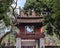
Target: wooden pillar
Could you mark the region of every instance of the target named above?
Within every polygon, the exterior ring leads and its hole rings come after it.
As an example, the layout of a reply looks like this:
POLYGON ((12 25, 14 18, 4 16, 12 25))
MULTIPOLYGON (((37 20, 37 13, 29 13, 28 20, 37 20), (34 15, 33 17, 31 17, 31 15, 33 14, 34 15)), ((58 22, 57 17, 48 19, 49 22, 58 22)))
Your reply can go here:
POLYGON ((21 38, 16 38, 16 48, 21 48, 21 38))
POLYGON ((40 48, 45 48, 45 39, 44 38, 40 38, 40 48))

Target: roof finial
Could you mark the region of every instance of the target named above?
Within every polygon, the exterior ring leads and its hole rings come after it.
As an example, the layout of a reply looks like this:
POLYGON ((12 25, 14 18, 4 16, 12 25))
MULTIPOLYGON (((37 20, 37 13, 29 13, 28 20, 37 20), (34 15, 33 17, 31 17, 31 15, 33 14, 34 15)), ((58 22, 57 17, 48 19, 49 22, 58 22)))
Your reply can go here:
POLYGON ((32 16, 35 16, 35 12, 33 8, 32 12, 32 16))

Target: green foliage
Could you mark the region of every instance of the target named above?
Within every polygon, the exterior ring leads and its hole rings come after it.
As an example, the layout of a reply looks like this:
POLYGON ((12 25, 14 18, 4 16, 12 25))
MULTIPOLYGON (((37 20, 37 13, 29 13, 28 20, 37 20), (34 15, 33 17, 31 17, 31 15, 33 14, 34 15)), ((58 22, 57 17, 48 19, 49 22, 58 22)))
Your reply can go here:
POLYGON ((40 16, 41 10, 44 8, 41 8, 45 5, 40 1, 35 0, 31 1, 33 0, 27 0, 27 1, 25 5, 24 10, 27 10, 27 12, 30 8, 30 10, 34 10, 38 16, 39 14, 40 16))
POLYGON ((12 2, 11 1, 13 0, 2 0, 2 2, 0 2, 0 13, 4 13, 8 11, 9 11, 9 6, 10 6, 12 2))
POLYGON ((3 14, 0 14, 0 20, 4 18, 3 14))
POLYGON ((10 25, 10 20, 8 16, 4 16, 4 18, 3 18, 6 25, 6 26, 10 25))
POLYGON ((33 10, 34 8, 34 12, 35 11, 37 15, 40 15, 41 12, 45 13, 43 12, 48 13, 44 15, 44 19, 43 23, 44 27, 46 24, 47 28, 47 32, 48 34, 53 35, 53 32, 57 34, 55 35, 60 35, 60 8, 59 3, 60 5, 60 0, 32 0, 34 1, 31 0, 27 0, 25 6, 24 5, 24 10, 30 10, 28 9, 33 10), (48 25, 47 26, 47 24, 48 24, 48 25), (52 31, 53 30, 55 31, 52 31))
POLYGON ((51 35, 52 37, 53 33, 53 29, 50 24, 51 23, 48 23, 47 27, 46 31, 47 29, 47 34, 51 35))
POLYGON ((59 3, 60 5, 60 0, 55 0, 54 3, 53 9, 54 13, 53 13, 55 17, 55 23, 54 24, 57 30, 57 32, 59 32, 58 34, 60 34, 60 6, 59 3))
POLYGON ((2 18, 5 22, 7 26, 8 25, 11 23, 9 23, 10 21, 7 15, 7 11, 8 12, 11 10, 9 8, 13 1, 11 0, 2 0, 0 3, 0 21, 2 18))
MULTIPOLYGON (((45 2, 43 1, 46 5, 47 5, 48 9, 52 9, 50 11, 51 15, 49 15, 43 19, 45 19, 45 23, 44 21, 45 25, 48 23, 52 24, 55 28, 54 30, 52 26, 52 28, 54 31, 55 34, 56 32, 56 35, 60 36, 60 32, 59 34, 60 30, 60 8, 59 3, 60 5, 60 0, 46 0, 48 1, 45 0, 45 2), (47 22, 48 21, 47 23, 46 21, 47 17, 48 18, 47 22)), ((47 30, 50 35, 51 33, 52 35, 53 31, 51 32, 50 33, 51 29, 49 32, 49 29, 47 30)), ((50 24, 50 26, 51 26, 51 25, 50 24)), ((47 26, 47 28, 48 28, 48 27, 47 26)))

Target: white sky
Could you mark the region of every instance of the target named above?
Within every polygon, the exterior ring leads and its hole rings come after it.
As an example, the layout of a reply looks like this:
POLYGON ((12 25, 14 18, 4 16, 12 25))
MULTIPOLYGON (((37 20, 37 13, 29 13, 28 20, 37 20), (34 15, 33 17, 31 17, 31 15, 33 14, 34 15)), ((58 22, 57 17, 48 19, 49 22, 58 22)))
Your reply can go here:
MULTIPOLYGON (((18 0, 17 4, 17 8, 21 7, 21 10, 23 8, 26 2, 26 0, 18 0)), ((19 9, 16 9, 16 11, 19 15, 19 9)), ((11 6, 16 6, 14 4, 11 6)), ((15 0, 15 1, 16 1, 17 0, 15 0)))
POLYGON ((18 0, 18 6, 22 7, 20 8, 24 7, 24 5, 26 1, 27 0, 18 0))

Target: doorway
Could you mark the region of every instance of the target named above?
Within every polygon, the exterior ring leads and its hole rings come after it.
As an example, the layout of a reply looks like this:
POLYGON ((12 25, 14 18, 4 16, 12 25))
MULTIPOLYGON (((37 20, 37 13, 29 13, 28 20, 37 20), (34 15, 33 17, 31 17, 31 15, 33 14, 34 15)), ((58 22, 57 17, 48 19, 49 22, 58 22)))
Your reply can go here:
POLYGON ((21 46, 21 48, 36 48, 36 43, 34 39, 22 39, 21 46))
POLYGON ((20 48, 37 48, 34 46, 23 46, 20 48))

